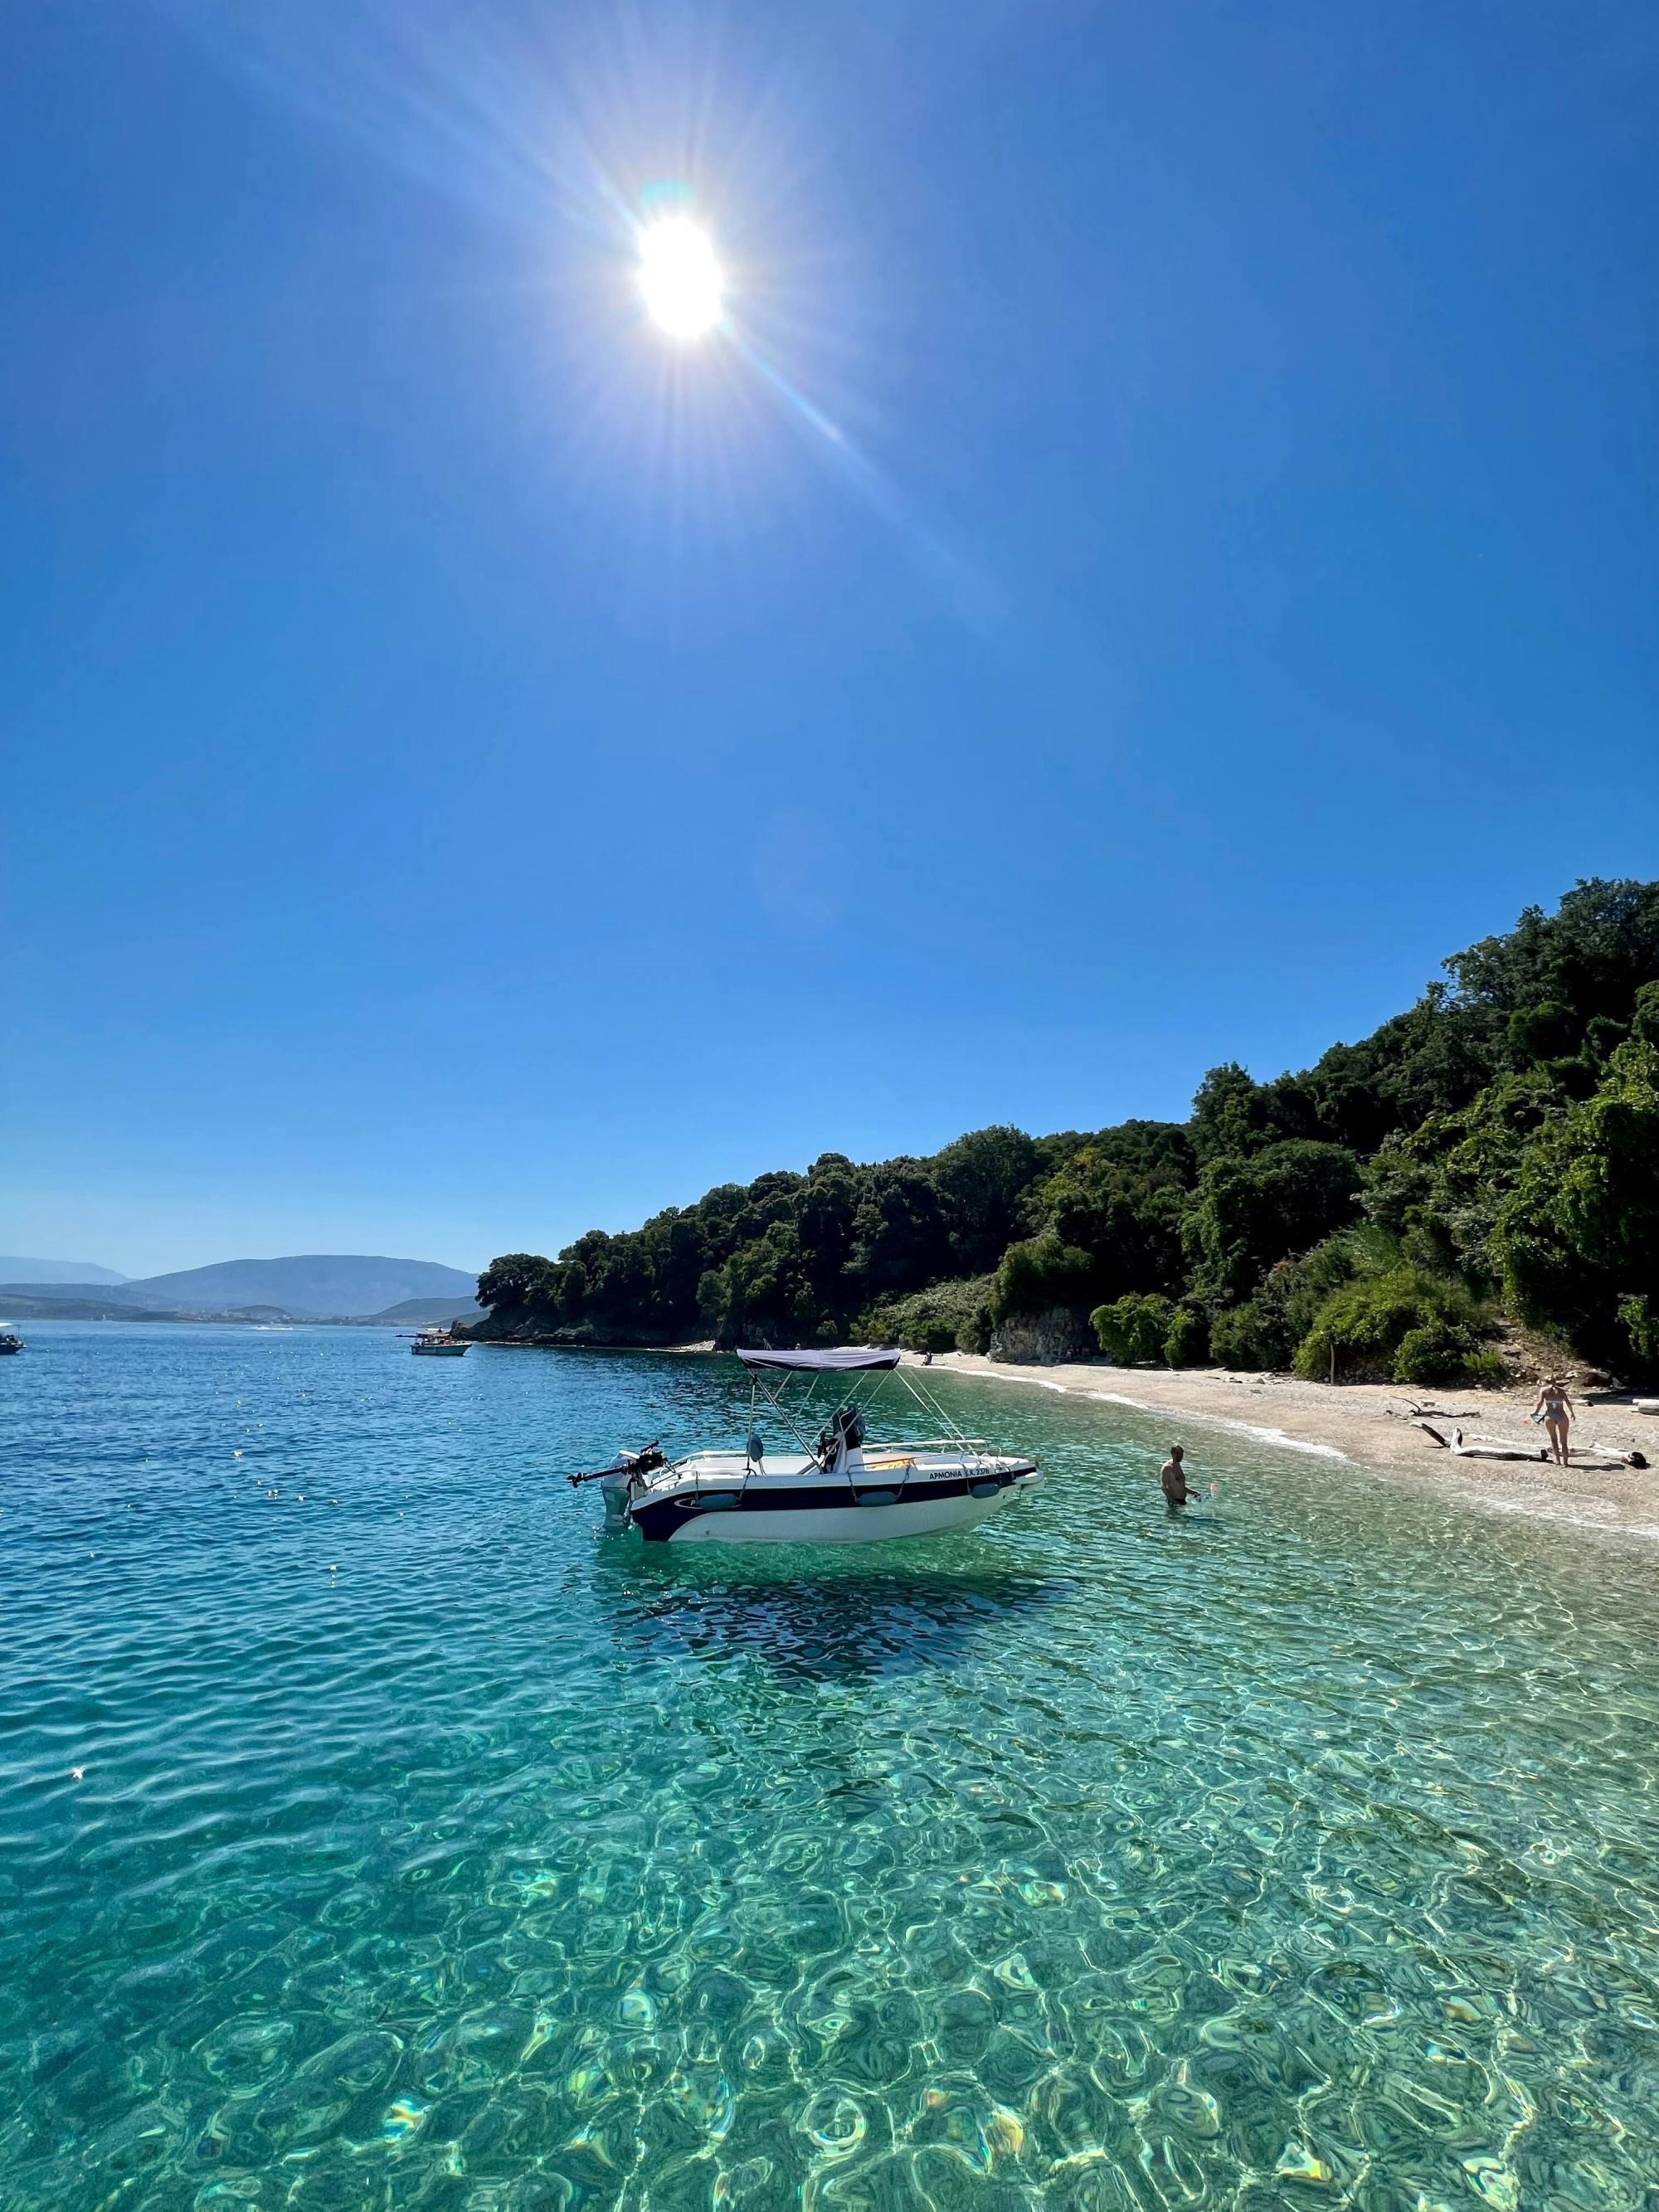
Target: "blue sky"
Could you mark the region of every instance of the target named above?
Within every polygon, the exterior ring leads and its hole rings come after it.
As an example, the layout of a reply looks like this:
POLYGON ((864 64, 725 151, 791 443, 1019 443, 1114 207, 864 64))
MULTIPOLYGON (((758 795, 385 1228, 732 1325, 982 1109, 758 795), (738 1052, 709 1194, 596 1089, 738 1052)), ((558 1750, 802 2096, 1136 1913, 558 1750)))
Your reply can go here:
POLYGON ((1 103, 5 784, 4 1247, 147 1272, 250 1252, 378 1249, 476 1264, 501 1249, 542 1249, 816 1152, 923 1151, 994 1119, 1043 1130, 1182 1111, 1205 1066, 1232 1056, 1269 1075, 1406 1004, 1443 956, 1585 875, 1656 873, 1655 143, 1659 18, 1642 6, 854 4, 612 7, 289 0, 149 8, 57 0, 13 14, 1 103), (730 330, 676 349, 640 311, 633 222, 669 187, 710 228, 729 279, 730 330))

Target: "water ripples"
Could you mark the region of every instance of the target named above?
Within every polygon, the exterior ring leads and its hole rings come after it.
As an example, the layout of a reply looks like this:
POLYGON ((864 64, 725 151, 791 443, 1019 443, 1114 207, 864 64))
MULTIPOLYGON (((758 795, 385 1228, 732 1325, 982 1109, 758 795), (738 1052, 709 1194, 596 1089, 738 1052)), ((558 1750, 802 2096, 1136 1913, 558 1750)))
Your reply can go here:
POLYGON ((714 1362, 483 1353, 420 1364, 380 1332, 39 1328, 6 1376, 0 1601, 0 2206, 295 2208, 1050 2207, 1650 2207, 1659 2173, 1659 1602, 1618 1547, 1471 1516, 1242 1439, 1210 1455, 1222 1495, 1207 1516, 1167 1521, 1155 1483, 1164 1437, 1133 1411, 951 1382, 974 1423, 1045 1454, 1054 1480, 978 1535, 876 1553, 660 1553, 595 1537, 593 1505, 556 1480, 634 1435, 739 1432, 746 1401, 714 1362))

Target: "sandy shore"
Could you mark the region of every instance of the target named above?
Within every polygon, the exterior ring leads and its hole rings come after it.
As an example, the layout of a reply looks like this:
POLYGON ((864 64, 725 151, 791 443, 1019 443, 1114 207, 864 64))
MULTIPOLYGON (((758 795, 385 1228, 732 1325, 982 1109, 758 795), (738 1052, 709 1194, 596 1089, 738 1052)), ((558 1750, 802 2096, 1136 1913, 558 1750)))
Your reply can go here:
POLYGON ((1565 1471, 1542 1461, 1468 1459, 1437 1446, 1413 1419, 1413 1407, 1431 1406, 1444 1413, 1431 1424, 1448 1437, 1460 1425, 1467 1438, 1500 1439, 1535 1455, 1545 1446, 1541 1428, 1528 1425, 1534 1392, 1466 1389, 1414 1394, 1381 1385, 1313 1383, 1285 1375, 1118 1368, 1105 1364, 1040 1367, 995 1363, 979 1356, 951 1352, 935 1358, 934 1367, 1128 1404, 1169 1417, 1171 1440, 1180 1437, 1196 1462, 1203 1459, 1202 1426, 1250 1432, 1267 1441, 1346 1459, 1399 1479, 1425 1484, 1485 1508, 1619 1531, 1659 1541, 1659 1465, 1642 1472, 1625 1467, 1620 1455, 1636 1449, 1659 1463, 1659 1419, 1637 1413, 1628 1398, 1597 1394, 1575 1400, 1580 1418, 1571 1431, 1572 1464, 1565 1471))

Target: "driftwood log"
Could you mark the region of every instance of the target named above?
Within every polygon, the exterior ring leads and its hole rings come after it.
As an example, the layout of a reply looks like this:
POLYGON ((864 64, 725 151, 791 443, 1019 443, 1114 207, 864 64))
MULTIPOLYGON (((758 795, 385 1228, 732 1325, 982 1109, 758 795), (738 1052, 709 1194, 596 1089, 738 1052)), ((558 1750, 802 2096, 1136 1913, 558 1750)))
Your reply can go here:
POLYGON ((1528 1462, 1547 1460, 1548 1450, 1504 1439, 1477 1437, 1467 1439, 1461 1426, 1453 1430, 1450 1440, 1423 1419, 1416 1423, 1437 1446, 1452 1450, 1455 1455, 1475 1458, 1528 1462))
MULTIPOLYGON (((1466 1436, 1461 1427, 1455 1428, 1449 1439, 1421 1418, 1415 1423, 1437 1445, 1462 1457, 1530 1462, 1549 1461, 1549 1450, 1507 1439, 1466 1436)), ((1581 1455, 1587 1452, 1602 1453, 1612 1463, 1644 1471, 1650 1464, 1642 1451, 1590 1443, 1576 1446, 1581 1455)))

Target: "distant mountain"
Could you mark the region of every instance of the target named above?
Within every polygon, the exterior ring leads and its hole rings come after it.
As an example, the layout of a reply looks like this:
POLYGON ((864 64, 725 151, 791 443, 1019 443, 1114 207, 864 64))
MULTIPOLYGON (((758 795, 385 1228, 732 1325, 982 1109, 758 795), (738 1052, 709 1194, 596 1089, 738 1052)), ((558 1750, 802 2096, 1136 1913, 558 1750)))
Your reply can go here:
POLYGON ((278 1307, 295 1316, 317 1317, 377 1316, 399 1302, 416 1297, 453 1301, 455 1313, 470 1310, 477 1286, 477 1276, 434 1262, 362 1255, 301 1255, 264 1260, 236 1260, 131 1282, 122 1285, 122 1298, 152 1308, 161 1307, 191 1312, 222 1312, 258 1305, 278 1307))
POLYGON ((90 1263, 0 1255, 0 1282, 36 1285, 59 1284, 103 1286, 122 1284, 129 1279, 120 1273, 90 1263))
POLYGON ((481 1319, 480 1310, 471 1298, 463 1301, 424 1297, 404 1300, 370 1317, 375 1321, 407 1326, 421 1326, 450 1321, 458 1318, 481 1319))
POLYGON ((7 1320, 51 1319, 69 1321, 121 1320, 137 1322, 178 1321, 192 1318, 174 1313, 150 1311, 106 1295, 100 1297, 95 1286, 65 1286, 87 1289, 90 1294, 83 1297, 39 1294, 0 1287, 0 1316, 7 1320))

